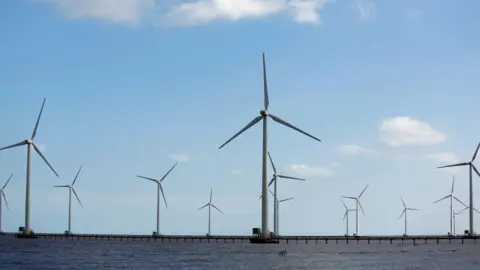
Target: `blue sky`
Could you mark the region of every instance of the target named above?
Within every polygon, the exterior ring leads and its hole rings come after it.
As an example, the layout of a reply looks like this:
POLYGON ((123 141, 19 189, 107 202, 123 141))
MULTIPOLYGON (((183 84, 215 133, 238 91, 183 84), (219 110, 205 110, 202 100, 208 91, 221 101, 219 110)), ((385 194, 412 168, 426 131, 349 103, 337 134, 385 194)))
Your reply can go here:
MULTIPOLYGON (((9 0, 0 2, 0 34, 2 38, 0 54, 0 145, 9 145, 30 136, 43 98, 47 100, 36 141, 61 177, 57 179, 36 154, 32 158, 32 199, 31 226, 37 232, 62 232, 67 226, 68 192, 51 186, 71 183, 79 165, 84 167, 75 187, 85 207, 73 204, 73 232, 150 233, 155 229, 156 192, 154 183, 136 178, 136 174, 160 178, 177 160, 181 162, 163 183, 169 208, 161 208, 161 232, 165 234, 204 234, 207 229, 207 211, 195 211, 209 201, 209 188, 213 187, 213 203, 223 210, 223 215, 213 212, 212 234, 250 234, 251 228, 260 226, 261 201, 257 199, 261 189, 261 125, 256 126, 221 150, 216 149, 259 113, 263 106, 261 54, 266 52, 270 98, 270 111, 323 140, 320 144, 270 120, 269 147, 277 167, 285 174, 307 178, 306 182, 279 181, 279 198, 296 197, 281 207, 280 230, 282 234, 344 234, 343 208, 340 195, 357 196, 366 184, 370 184, 361 201, 367 215, 360 217, 360 234, 398 234, 403 232, 401 195, 409 206, 422 210, 408 215, 410 234, 445 233, 449 230, 448 203, 431 204, 449 193, 453 174, 457 178, 456 195, 468 204, 468 170, 438 170, 436 166, 457 161, 468 161, 480 139, 473 121, 478 110, 480 40, 478 36, 478 1, 466 0, 453 4, 447 1, 270 0, 205 0, 201 1, 107 0, 9 0)), ((10 206, 3 211, 3 229, 11 232, 24 223, 26 148, 0 152, 0 184, 12 173, 16 174, 5 190, 10 206)), ((458 216, 458 232, 467 227, 467 213, 458 216)), ((476 229, 480 231, 480 216, 476 214, 476 229)), ((476 177, 474 194, 480 193, 476 177)), ((270 228, 274 226, 270 210, 270 228)), ((355 228, 352 214, 351 231, 355 228)))

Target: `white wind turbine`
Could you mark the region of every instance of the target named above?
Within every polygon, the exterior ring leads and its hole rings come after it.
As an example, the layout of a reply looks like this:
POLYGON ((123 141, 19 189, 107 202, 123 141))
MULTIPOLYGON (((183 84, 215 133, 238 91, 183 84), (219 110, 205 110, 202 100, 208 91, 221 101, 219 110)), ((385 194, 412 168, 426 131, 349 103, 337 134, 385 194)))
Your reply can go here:
POLYGON ((473 161, 474 161, 476 157, 480 147, 480 143, 479 143, 475 151, 471 160, 472 161, 448 165, 437 167, 440 168, 456 167, 463 166, 469 166, 469 231, 470 235, 474 235, 474 223, 473 212, 474 208, 473 201, 473 184, 472 169, 479 177, 480 175, 480 174, 476 167, 474 166, 473 161))
POLYGON ((47 160, 38 147, 34 142, 43 110, 46 101, 46 97, 43 101, 32 135, 30 139, 27 139, 15 144, 0 148, 0 151, 20 146, 27 145, 27 158, 26 181, 26 188, 25 211, 25 225, 22 233, 27 234, 27 235, 31 233, 30 220, 30 179, 31 171, 30 173, 31 161, 31 148, 33 148, 39 155, 49 167, 56 176, 60 177, 47 160))
POLYGON ((256 117, 242 129, 234 135, 222 145, 218 148, 220 149, 222 148, 238 136, 256 124, 261 120, 263 120, 263 131, 262 164, 262 233, 263 238, 269 238, 268 223, 268 196, 266 196, 268 188, 267 177, 267 121, 268 117, 272 118, 275 121, 285 126, 295 130, 311 138, 320 142, 319 139, 303 131, 291 124, 278 117, 273 115, 268 112, 269 102, 268 92, 267 85, 267 80, 265 58, 265 54, 263 54, 263 69, 264 91, 264 109, 260 111, 260 115, 256 117))
POLYGON ((403 215, 404 217, 404 223, 405 221, 404 228, 404 236, 407 236, 407 212, 410 211, 418 211, 418 209, 414 208, 407 208, 407 207, 402 197, 400 197, 403 205, 404 209, 401 214, 399 218, 400 219, 403 215))
MULTIPOLYGON (((274 198, 274 201, 278 201, 277 194, 277 179, 279 178, 297 180, 301 181, 305 181, 305 179, 288 176, 277 174, 276 168, 270 154, 270 152, 268 152, 268 156, 274 173, 272 178, 268 185, 269 188, 273 182, 274 186, 274 190, 273 194, 274 198)), ((278 204, 274 204, 274 234, 277 235, 278 233, 278 207, 277 209, 278 204)))
POLYGON ((9 209, 8 203, 6 198, 5 193, 4 191, 7 185, 13 176, 14 174, 12 173, 6 182, 0 190, 0 233, 2 233, 2 198, 3 196, 3 202, 4 200, 7 209, 9 209))
POLYGON ((77 179, 82 168, 82 166, 81 165, 71 185, 57 185, 53 187, 62 188, 68 188, 69 190, 69 197, 68 216, 68 230, 64 233, 69 234, 71 234, 72 233, 71 228, 71 222, 72 198, 72 191, 81 207, 83 208, 83 204, 82 204, 80 199, 74 188, 74 184, 76 183, 77 179))
POLYGON ((437 203, 445 199, 449 198, 450 200, 450 207, 449 211, 450 221, 450 233, 453 233, 453 201, 454 199, 465 207, 469 207, 466 205, 454 195, 454 189, 455 181, 455 177, 453 177, 451 190, 450 194, 434 202, 435 203, 437 203))
POLYGON ((452 214, 453 218, 453 235, 456 235, 456 216, 465 212, 463 211, 469 208, 467 207, 465 207, 465 208, 457 212, 458 211, 453 211, 453 216, 452 214))
POLYGON ((137 175, 137 177, 152 181, 156 183, 157 185, 157 209, 156 226, 156 230, 153 235, 156 236, 160 235, 159 222, 160 224, 160 191, 164 200, 166 208, 168 208, 167 202, 164 193, 163 188, 161 184, 173 169, 177 166, 178 162, 177 161, 163 177, 159 180, 152 178, 137 175))
POLYGON ((211 234, 211 207, 215 208, 218 211, 223 214, 223 212, 217 207, 212 203, 212 189, 211 187, 210 198, 210 199, 208 203, 201 207, 196 211, 198 211, 208 206, 208 232, 207 236, 210 236, 211 234))
POLYGON ((367 184, 358 197, 341 196, 344 198, 351 199, 356 201, 356 206, 355 210, 356 214, 356 234, 358 237, 358 208, 360 205, 361 212, 362 210, 363 215, 365 215, 363 207, 360 202, 359 200, 360 198, 366 190, 368 188, 369 184, 367 184))
MULTIPOLYGON (((269 192, 274 198, 274 204, 277 210, 277 215, 274 221, 276 222, 277 226, 277 232, 278 234, 279 222, 279 216, 280 218, 279 211, 279 206, 280 202, 283 202, 288 201, 294 199, 293 197, 281 200, 276 199, 274 194, 269 188, 269 192)), ((257 198, 260 199, 264 196, 261 195, 257 198)))
POLYGON ((346 220, 346 234, 344 235, 348 236, 349 234, 349 212, 354 211, 356 211, 356 209, 348 209, 348 208, 344 202, 345 201, 341 200, 343 205, 345 209, 345 214, 344 212, 343 220, 347 219, 346 220))

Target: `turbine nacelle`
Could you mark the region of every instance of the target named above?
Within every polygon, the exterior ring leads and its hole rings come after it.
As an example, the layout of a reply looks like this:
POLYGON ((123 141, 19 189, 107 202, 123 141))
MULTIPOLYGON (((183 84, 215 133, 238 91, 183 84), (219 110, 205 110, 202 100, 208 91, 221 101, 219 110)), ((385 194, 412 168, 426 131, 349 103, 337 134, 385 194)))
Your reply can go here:
POLYGON ((33 140, 29 139, 27 139, 26 141, 25 139, 25 144, 33 144, 33 140))
POLYGON ((261 110, 260 112, 260 116, 261 115, 265 117, 269 116, 269 112, 265 110, 261 110))

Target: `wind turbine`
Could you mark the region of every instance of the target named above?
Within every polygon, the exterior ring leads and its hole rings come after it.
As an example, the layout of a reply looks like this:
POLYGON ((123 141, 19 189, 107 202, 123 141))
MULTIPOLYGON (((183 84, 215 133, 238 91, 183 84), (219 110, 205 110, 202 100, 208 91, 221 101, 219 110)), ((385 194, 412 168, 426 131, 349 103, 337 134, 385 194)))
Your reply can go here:
POLYGON ((66 232, 67 234, 71 234, 72 233, 71 228, 71 212, 72 206, 71 202, 72 196, 72 191, 73 193, 81 207, 83 208, 83 205, 76 192, 74 188, 74 185, 76 182, 80 172, 82 170, 82 166, 81 165, 71 185, 57 185, 53 187, 62 188, 68 188, 69 190, 69 199, 68 218, 68 229, 66 232))
POLYGON ((2 233, 2 198, 2 196, 5 203, 7 209, 9 209, 8 203, 5 195, 4 190, 9 182, 13 176, 14 174, 12 173, 6 182, 0 190, 0 233, 2 233))
POLYGON ((400 197, 403 205, 404 207, 404 209, 401 214, 399 218, 400 219, 403 215, 404 217, 404 223, 405 221, 404 230, 404 236, 407 236, 407 212, 410 211, 416 211, 419 209, 411 208, 407 208, 407 207, 402 197, 400 197))
POLYGON ((348 208, 344 202, 345 201, 341 200, 343 205, 345 209, 345 214, 344 212, 343 220, 347 219, 346 220, 346 234, 344 235, 348 236, 349 234, 349 212, 353 211, 357 211, 354 209, 348 209, 348 208))
POLYGON ((451 190, 450 194, 434 202, 435 203, 437 203, 445 199, 449 198, 450 200, 450 214, 449 212, 450 220, 450 231, 452 234, 453 224, 453 199, 454 199, 458 202, 464 206, 468 208, 468 206, 466 205, 461 201, 454 195, 453 196, 454 191, 455 177, 453 177, 451 190))
POLYGON ((211 234, 211 207, 215 208, 218 211, 223 214, 223 212, 212 203, 212 189, 211 187, 210 198, 210 199, 208 203, 201 207, 196 211, 198 211, 208 206, 208 232, 207 236, 210 236, 211 234))
POLYGON ((280 203, 288 201, 294 199, 294 197, 289 197, 291 198, 282 199, 277 201, 277 210, 278 214, 277 219, 277 230, 279 230, 279 219, 280 207, 280 203))
POLYGON ((164 193, 163 189, 161 184, 173 169, 177 166, 178 162, 171 167, 169 171, 159 180, 152 178, 136 175, 137 177, 152 181, 156 183, 157 183, 157 209, 156 228, 156 232, 154 232, 154 236, 160 235, 159 227, 160 219, 160 191, 161 193, 165 203, 166 208, 168 208, 167 202, 164 193))
POLYGON ((438 167, 439 168, 457 167, 462 166, 469 166, 469 231, 470 235, 474 235, 474 227, 473 222, 474 224, 473 212, 474 208, 473 203, 473 187, 472 172, 472 168, 479 177, 480 175, 480 174, 476 167, 474 166, 473 161, 474 161, 476 157, 480 147, 480 143, 479 143, 475 151, 471 160, 471 161, 442 166, 438 167))
POLYGON ((25 211, 25 224, 23 232, 25 234, 30 234, 31 230, 30 225, 30 178, 31 156, 31 148, 33 148, 49 167, 56 176, 60 177, 47 160, 38 147, 34 142, 43 110, 46 101, 46 97, 43 101, 31 138, 22 141, 18 143, 7 146, 0 149, 0 151, 20 146, 27 145, 27 159, 26 182, 26 188, 25 211))
MULTIPOLYGON (((273 194, 274 198, 274 202, 278 200, 277 195, 277 178, 290 179, 302 181, 305 181, 305 179, 288 176, 277 174, 276 168, 270 154, 270 152, 267 152, 271 164, 274 172, 271 180, 268 185, 269 188, 273 182, 274 186, 274 190, 273 194)), ((277 204, 274 204, 274 234, 277 235, 278 233, 278 213, 277 204)))
POLYGON ((456 235, 456 215, 458 215, 464 213, 464 210, 468 209, 468 207, 465 207, 465 208, 457 212, 455 211, 453 211, 453 235, 456 235))
POLYGON ((367 184, 358 197, 341 196, 344 198, 351 199, 356 201, 356 206, 355 210, 356 214, 356 234, 358 237, 358 208, 360 205, 360 209, 362 210, 363 215, 365 215, 363 207, 360 202, 359 200, 360 198, 368 187, 370 185, 368 184, 367 184))
POLYGON ((321 140, 303 131, 291 124, 276 116, 271 114, 268 112, 269 102, 267 83, 266 67, 265 58, 265 54, 263 54, 263 70, 264 92, 264 109, 260 111, 260 115, 256 117, 242 129, 234 135, 222 145, 218 148, 220 149, 222 148, 238 136, 256 124, 261 120, 263 120, 263 131, 262 164, 262 230, 262 234, 264 238, 269 238, 268 223, 268 196, 266 196, 268 188, 267 177, 267 121, 268 117, 272 118, 275 121, 283 125, 299 132, 311 138, 320 142, 321 140))

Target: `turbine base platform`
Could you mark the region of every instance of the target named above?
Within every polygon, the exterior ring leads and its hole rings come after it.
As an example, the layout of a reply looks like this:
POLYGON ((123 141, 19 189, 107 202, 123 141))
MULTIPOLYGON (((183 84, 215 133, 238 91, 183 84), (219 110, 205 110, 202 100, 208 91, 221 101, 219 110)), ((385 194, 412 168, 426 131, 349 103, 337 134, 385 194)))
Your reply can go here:
POLYGON ((37 239, 38 237, 34 232, 30 230, 29 232, 20 232, 15 234, 16 239, 17 238, 26 239, 37 239))
POLYGON ((280 240, 277 238, 269 238, 257 237, 253 237, 251 238, 250 239, 250 243, 253 244, 279 244, 280 240))

